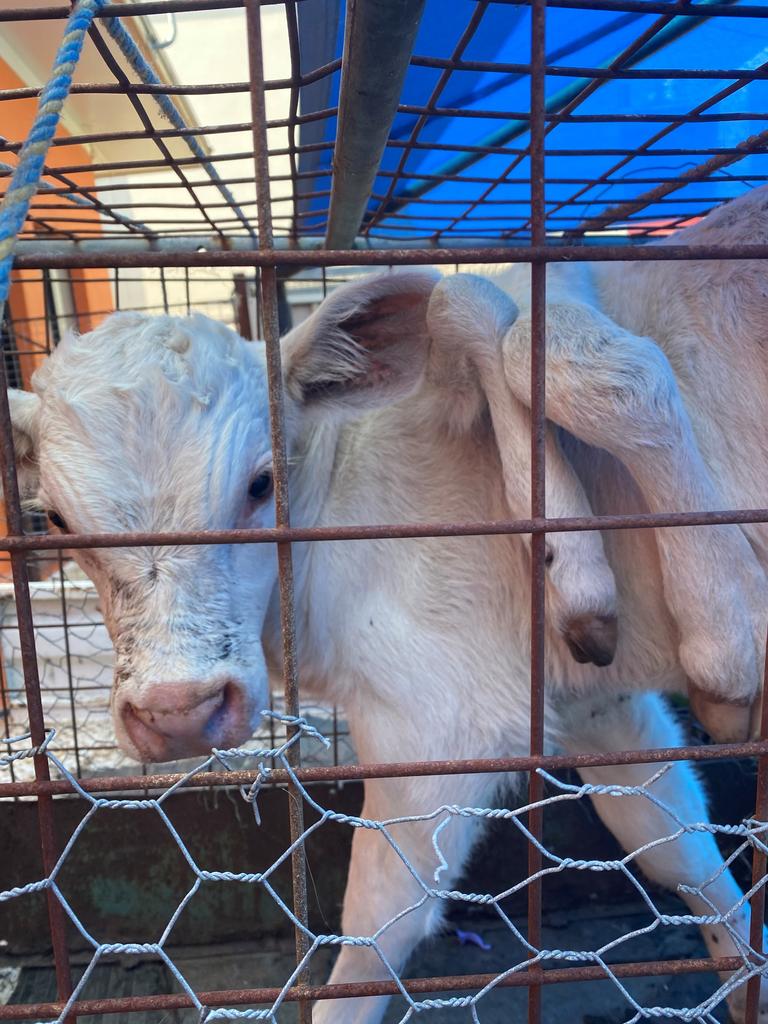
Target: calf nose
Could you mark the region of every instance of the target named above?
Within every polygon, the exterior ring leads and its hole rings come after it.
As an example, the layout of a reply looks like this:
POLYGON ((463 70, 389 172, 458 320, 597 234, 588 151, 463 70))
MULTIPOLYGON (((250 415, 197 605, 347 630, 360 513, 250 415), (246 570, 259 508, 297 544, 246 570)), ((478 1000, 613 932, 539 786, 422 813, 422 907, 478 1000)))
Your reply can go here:
POLYGON ((208 683, 183 682, 159 683, 148 688, 136 702, 126 701, 120 710, 121 720, 130 740, 142 759, 159 762, 208 753, 214 747, 224 748, 237 745, 249 736, 250 718, 248 703, 240 686, 229 678, 208 683))

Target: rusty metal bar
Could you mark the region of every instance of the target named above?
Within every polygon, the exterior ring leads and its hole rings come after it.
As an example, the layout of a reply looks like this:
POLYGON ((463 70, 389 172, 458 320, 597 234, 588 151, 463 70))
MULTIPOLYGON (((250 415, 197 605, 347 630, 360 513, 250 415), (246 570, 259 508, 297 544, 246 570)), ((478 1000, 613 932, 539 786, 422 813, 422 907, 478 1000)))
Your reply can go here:
POLYGON ((302 84, 300 39, 297 8, 294 0, 285 0, 285 11, 291 69, 291 76, 289 81, 290 93, 288 137, 288 152, 292 182, 292 212, 290 234, 292 239, 296 237, 301 217, 298 190, 299 178, 297 154, 299 150, 296 140, 296 128, 298 127, 300 90, 302 84))
POLYGON ((488 7, 488 0, 479 0, 468 22, 429 97, 426 106, 426 110, 415 123, 406 142, 397 167, 392 176, 386 193, 381 199, 377 208, 366 220, 364 233, 367 237, 371 230, 381 218, 393 199, 395 190, 416 142, 423 128, 434 117, 437 103, 457 66, 457 63, 474 36, 488 7))
MULTIPOLYGON (((766 898, 765 881, 768 858, 756 844, 752 852, 752 888, 759 886, 755 891, 750 902, 750 921, 749 944, 751 948, 758 956, 764 952, 763 937, 766 898)), ((761 820, 768 820, 768 756, 764 755, 758 758, 755 803, 755 817, 761 820)), ((745 1015, 745 1024, 759 1024, 760 1006, 760 994, 762 978, 759 974, 747 983, 745 1015)), ((763 682, 759 736, 762 741, 768 736, 768 638, 767 638, 763 682)))
MULTIPOLYGON (((376 764, 318 766, 297 768, 292 772, 302 784, 326 783, 379 779, 471 774, 496 774, 534 771, 540 767, 548 771, 634 764, 655 764, 686 760, 699 762, 768 757, 768 740, 743 743, 649 749, 573 755, 529 755, 507 758, 482 758, 455 760, 398 762, 376 764)), ((78 784, 88 793, 111 793, 166 789, 186 779, 185 789, 248 785, 261 775, 258 769, 227 772, 217 771, 200 773, 189 778, 183 773, 98 777, 78 780, 78 784)), ((49 794, 57 796, 73 795, 73 788, 67 780, 1 783, 0 798, 49 794)), ((284 785, 292 780, 286 769, 271 769, 268 785, 284 785)))
MULTIPOLYGON (((673 180, 663 183, 635 198, 610 207, 602 212, 587 219, 577 228, 568 232, 570 238, 587 231, 597 229, 627 218, 694 181, 710 177, 713 172, 729 166, 754 153, 764 153, 768 142, 768 129, 745 139, 736 146, 732 153, 714 155, 703 163, 683 171, 673 180)), ((768 72, 768 63, 762 66, 768 72)))
POLYGON ((330 249, 346 249, 354 241, 364 215, 398 107, 402 89, 426 0, 347 0, 337 136, 333 162, 333 181, 325 245, 330 249))
POLYGON ((236 318, 238 333, 244 338, 251 340, 255 337, 251 321, 248 297, 248 282, 245 276, 241 274, 234 274, 234 282, 236 313, 236 318))
MULTIPOLYGON (((181 266, 199 267, 292 265, 297 266, 354 266, 482 264, 541 261, 546 262, 646 262, 692 260, 747 260, 768 258, 768 244, 707 245, 560 244, 499 246, 486 239, 473 239, 477 247, 453 246, 428 248, 423 246, 410 248, 401 240, 389 247, 343 250, 281 249, 281 239, 277 238, 273 249, 260 251, 250 248, 250 240, 242 237, 228 239, 229 249, 219 248, 212 236, 199 236, 187 239, 160 239, 151 245, 142 241, 66 243, 20 241, 14 265, 19 269, 90 268, 181 266)), ((317 244, 318 240, 301 240, 317 244)))
MULTIPOLYGON (((546 350, 546 263, 539 260, 531 263, 531 482, 531 518, 546 519, 545 448, 546 417, 545 408, 546 350)), ((544 146, 545 122, 546 0, 534 0, 531 8, 530 141, 532 245, 544 245, 546 238, 545 173, 544 146)), ((530 618, 531 640, 529 754, 541 757, 544 747, 544 728, 546 649, 545 624, 545 557, 546 533, 540 532, 531 537, 530 618)), ((528 829, 535 842, 528 841, 528 874, 533 880, 528 887, 528 942, 537 949, 542 945, 542 879, 537 876, 543 865, 542 853, 538 846, 543 837, 543 807, 536 807, 528 814, 528 829)), ((541 968, 532 968, 532 974, 537 981, 528 989, 528 1024, 541 1024, 542 1003, 541 968)), ((538 773, 530 773, 528 794, 531 805, 541 801, 544 791, 543 780, 538 773)))
MULTIPOLYGON (((697 23, 676 16, 682 0, 670 4, 667 11, 626 49, 609 62, 608 69, 631 60, 637 61, 641 54, 646 56, 693 28, 697 23)), ((593 92, 604 84, 606 79, 592 77, 588 80, 578 80, 566 85, 556 93, 545 99, 545 106, 541 116, 548 123, 553 126, 563 121, 582 120, 579 116, 572 117, 570 112, 593 92)), ((525 112, 502 111, 502 115, 507 123, 484 138, 482 143, 501 144, 509 142, 531 129, 530 118, 525 112)), ((383 215, 406 206, 412 195, 422 195, 435 187, 434 182, 425 176, 421 181, 416 181, 379 211, 383 215)), ((453 158, 439 168, 437 172, 452 176, 477 162, 481 157, 468 151, 453 158)), ((468 205, 468 213, 484 200, 491 191, 501 184, 523 159, 518 157, 502 172, 488 189, 468 205)), ((541 68, 546 64, 546 54, 541 56, 541 68)), ((531 85, 533 86, 534 67, 531 68, 531 85)), ((701 7, 709 7, 707 0, 703 0, 701 7)), ((633 114, 618 117, 634 119, 633 114)), ((452 111, 452 116, 461 116, 458 111, 452 111)), ((445 109, 436 113, 447 114, 445 109)), ((467 110, 463 116, 470 116, 467 110)))
MULTIPOLYGON (((744 87, 745 82, 734 82, 699 104, 693 108, 692 116, 700 120, 704 120, 703 112, 715 105, 722 102, 744 87)), ((576 201, 586 192, 598 185, 605 183, 610 176, 616 173, 633 158, 628 156, 614 164, 594 181, 590 186, 581 188, 567 199, 556 204, 551 212, 555 212, 565 205, 576 201)), ((667 124, 635 149, 634 157, 647 153, 651 146, 674 131, 675 125, 667 124)), ((698 176, 694 168, 686 178, 686 182, 698 180, 698 176)), ((764 63, 757 70, 761 71, 768 68, 768 64, 764 63)), ((614 212, 614 217, 622 214, 614 212)), ((652 192, 648 201, 652 201, 652 192)), ((752 140, 746 140, 747 145, 752 140)))
MULTIPOLYGON (((244 0, 152 0, 146 3, 107 4, 97 13, 96 18, 110 18, 131 17, 173 13, 216 10, 241 9, 244 5, 244 0)), ((22 21, 66 19, 71 11, 70 7, 62 5, 36 8, 10 8, 0 11, 0 21, 22 21)), ((262 6, 282 5, 285 0, 258 0, 262 6)))
MULTIPOLYGON (((637 61, 667 44, 672 39, 691 30, 696 24, 674 16, 679 5, 679 1, 670 5, 670 10, 658 18, 608 63, 606 68, 609 72, 637 61)), ((593 78, 574 82, 571 86, 565 87, 547 101, 548 110, 554 113, 555 117, 547 118, 546 135, 562 121, 571 120, 575 109, 586 101, 607 80, 593 78)), ((505 181, 521 162, 521 158, 516 158, 495 181, 450 226, 449 230, 455 227, 467 215, 488 198, 497 187, 505 181)), ((517 234, 531 224, 531 220, 514 230, 502 234, 517 234)), ((520 125, 515 134, 520 134, 520 125)))
POLYGON ((216 544, 307 542, 507 535, 625 529, 670 528, 693 526, 768 523, 768 509, 696 513, 653 513, 525 520, 403 524, 372 526, 286 527, 247 529, 101 534, 8 535, 0 539, 0 551, 59 550, 66 549, 216 544))
MULTIPOLYGON (((205 209, 181 168, 180 161, 176 158, 163 140, 158 138, 151 120, 139 97, 129 90, 131 83, 130 79, 108 46, 100 30, 94 23, 90 25, 89 36, 106 67, 114 76, 122 94, 126 95, 130 102, 143 127, 149 134, 161 155, 165 164, 169 165, 185 189, 192 203, 199 211, 212 230, 218 233, 223 240, 223 234, 205 209)), ((98 174, 99 167, 95 162, 85 169, 98 174)), ((211 184, 215 183, 211 177, 211 184)))
MULTIPOLYGON (((290 528, 289 483, 280 344, 278 281, 275 265, 261 267, 260 283, 262 328, 266 349, 275 503, 275 519, 277 527, 290 528)), ((268 252, 273 246, 269 169, 260 6, 256 0, 246 0, 247 41, 249 60, 259 247, 268 252)), ((278 578, 285 706, 288 716, 300 715, 298 668, 294 599, 294 581, 291 543, 288 539, 277 544, 278 578)), ((296 844, 291 856, 294 916, 299 923, 295 927, 295 945, 297 966, 309 951, 306 849, 300 839, 305 830, 303 798, 295 785, 289 785, 289 821, 291 842, 296 844)), ((299 1004, 299 1024, 311 1024, 311 1004, 305 1000, 299 1004)), ((297 768, 301 765, 300 741, 287 751, 288 763, 297 768)), ((299 984, 310 984, 308 967, 297 978, 299 984)), ((288 725, 286 731, 289 741, 299 733, 296 727, 288 725)))
MULTIPOLYGON (((106 5, 95 17, 102 18, 131 17, 149 15, 200 11, 242 9, 246 0, 148 0, 147 3, 130 2, 106 5)), ((670 7, 669 0, 589 0, 549 0, 548 7, 569 9, 658 14, 668 13, 670 7)), ((675 6, 675 13, 698 18, 716 15, 731 18, 758 18, 768 16, 768 6, 758 5, 732 8, 726 3, 713 3, 704 8, 698 3, 685 3, 675 6)), ((22 7, 0 10, 0 21, 26 21, 67 19, 71 9, 64 5, 52 5, 47 7, 31 8, 22 7)), ((489 0, 493 4, 529 6, 534 0, 489 0)), ((282 4, 285 0, 260 0, 261 7, 282 4)))
MULTIPOLYGON (((455 991, 479 990, 495 981, 498 988, 524 987, 534 984, 562 984, 606 979, 606 973, 600 966, 584 965, 578 967, 546 969, 537 973, 527 969, 500 979, 494 974, 461 975, 403 980, 401 985, 412 995, 455 991)), ((723 957, 610 964, 610 970, 617 978, 633 978, 737 970, 744 964, 739 957, 723 957)), ((137 996, 76 1001, 73 1011, 83 1016, 117 1013, 164 1011, 193 1007, 191 999, 181 992, 167 995, 137 996)), ((373 981, 308 987, 296 986, 286 990, 285 1001, 352 998, 366 996, 397 995, 401 990, 393 981, 373 981)), ((282 994, 282 988, 269 988, 224 990, 197 993, 198 999, 206 1007, 272 1003, 282 994)), ((60 1014, 64 1003, 39 1003, 4 1006, 0 1006, 0 1020, 50 1019, 60 1014)))
MULTIPOLYGON (((46 733, 40 686, 26 555, 22 550, 10 554, 28 717, 32 744, 39 749, 44 742, 46 733)), ((12 424, 8 397, 5 359, 0 357, 0 472, 7 524, 10 532, 17 534, 23 533, 22 513, 15 461, 12 424)), ((58 997, 66 1002, 73 990, 68 951, 65 913, 54 892, 47 890, 46 898, 58 997)), ((56 863, 59 851, 56 833, 53 798, 48 794, 39 794, 37 805, 41 857, 44 872, 49 875, 56 863)), ((36 782, 50 782, 49 763, 44 753, 37 753, 33 759, 36 782)), ((71 1022, 76 1018, 69 1016, 66 1021, 71 1022)))

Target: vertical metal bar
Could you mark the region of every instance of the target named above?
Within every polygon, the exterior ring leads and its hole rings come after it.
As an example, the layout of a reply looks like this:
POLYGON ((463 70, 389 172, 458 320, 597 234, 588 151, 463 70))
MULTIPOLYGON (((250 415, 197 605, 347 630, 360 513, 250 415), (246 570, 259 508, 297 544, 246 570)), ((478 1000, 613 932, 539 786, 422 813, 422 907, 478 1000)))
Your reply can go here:
POLYGON ((166 271, 164 267, 161 267, 159 275, 162 293, 163 310, 166 315, 169 313, 169 307, 166 277, 166 271))
MULTIPOLYGON (((763 928, 765 917, 765 883, 753 895, 750 902, 750 931, 749 942, 752 949, 758 954, 763 953, 763 928)), ((768 757, 762 755, 758 760, 758 766, 754 815, 757 820, 764 821, 768 820, 768 757)), ((749 980, 747 987, 745 1024, 758 1024, 760 1012, 760 992, 762 979, 759 975, 749 980)), ((768 644, 767 637, 763 683, 759 739, 765 739, 768 735, 768 644)), ((753 848, 752 875, 752 887, 765 880, 767 865, 767 857, 756 844, 753 848)))
MULTIPOLYGON (((37 748, 44 742, 45 732, 29 585, 29 578, 25 554, 21 551, 12 551, 10 555, 17 612, 18 629, 32 743, 37 748)), ((9 537, 23 534, 22 515, 15 463, 5 361, 0 358, 0 466, 9 537)), ((46 894, 58 995, 60 1000, 67 1000, 73 991, 67 943, 65 914, 55 895, 49 889, 46 894)), ((37 807, 43 870, 48 875, 56 863, 58 848, 55 832, 53 798, 46 794, 39 794, 37 807)), ((36 781, 50 781, 49 764, 45 754, 36 754, 33 760, 36 781)))
POLYGON ((186 315, 189 316, 191 312, 191 302, 190 279, 190 271, 188 266, 184 268, 185 297, 186 311, 186 315))
POLYGON ((254 337, 252 327, 250 320, 250 313, 248 299, 248 287, 245 275, 241 274, 234 274, 235 302, 238 333, 244 338, 252 341, 254 337))
MULTIPOLYGON (((74 747, 76 772, 78 777, 82 775, 76 706, 73 681, 69 623, 66 596, 63 551, 52 552, 57 562, 57 571, 61 588, 61 609, 70 714, 74 747)), ((56 315, 56 311, 50 308, 50 289, 44 286, 44 321, 46 354, 50 355, 53 345, 52 333, 50 327, 51 317, 56 315)), ((75 318, 78 313, 75 309, 75 318)), ((61 335, 58 331, 57 337, 61 335)))
POLYGON ((63 553, 58 551, 58 573, 61 589, 61 608, 62 626, 64 637, 65 657, 67 676, 68 691, 74 748, 76 772, 79 778, 82 774, 81 753, 78 728, 77 713, 73 675, 70 638, 70 628, 68 620, 68 616, 63 553))
MULTIPOLYGON (((266 347, 277 526, 290 526, 287 453, 284 417, 278 305, 277 273, 274 264, 261 269, 261 302, 264 340, 266 347)), ((247 34, 250 71, 250 89, 257 198, 259 250, 273 250, 269 169, 260 9, 259 0, 246 0, 247 34)), ((292 552, 290 542, 280 542, 277 546, 281 634, 283 662, 285 706, 287 715, 298 715, 300 711, 296 646, 292 552)), ((292 856, 293 908, 297 920, 306 927, 308 921, 306 851, 302 843, 296 846, 292 856)), ((304 834, 304 811, 302 797, 296 787, 289 787, 289 813, 291 842, 298 840, 304 834)), ((306 934, 297 925, 295 932, 297 961, 305 956, 309 946, 306 934)), ((299 1024, 311 1024, 312 1014, 310 1002, 302 1000, 299 1005, 299 1024)), ((300 765, 300 750, 298 742, 289 751, 289 764, 300 765)), ((299 983, 309 984, 309 970, 298 979, 299 983)), ((287 732, 289 739, 297 731, 289 725, 287 732)))
MULTIPOLYGON (((531 266, 531 510, 532 517, 544 517, 546 513, 545 486, 545 377, 546 347, 546 262, 534 261, 531 266)), ((543 245, 546 239, 544 178, 545 96, 545 36, 546 0, 532 0, 531 25, 530 141, 532 245, 543 245)), ((531 546, 531 635, 530 754, 543 754, 544 726, 545 641, 545 553, 546 535, 533 534, 531 546)), ((528 940, 536 949, 541 947, 542 915, 542 888, 540 880, 528 883, 528 940)), ((528 1024, 541 1024, 542 987, 535 982, 528 989, 528 1024)), ((531 772, 529 779, 529 801, 533 803, 542 800, 544 783, 537 773, 531 772)), ((529 815, 528 826, 534 839, 541 840, 543 828, 543 812, 540 808, 529 815)), ((528 853, 528 870, 531 877, 541 870, 542 858, 539 849, 531 842, 528 853)))
MULTIPOLYGON (((3 737, 7 740, 11 735, 10 718, 11 714, 10 693, 2 644, 2 635, 6 628, 4 624, 4 614, 7 601, 3 599, 0 603, 0 719, 3 723, 3 737)), ((15 763, 11 762, 9 766, 11 782, 16 782, 15 763)))

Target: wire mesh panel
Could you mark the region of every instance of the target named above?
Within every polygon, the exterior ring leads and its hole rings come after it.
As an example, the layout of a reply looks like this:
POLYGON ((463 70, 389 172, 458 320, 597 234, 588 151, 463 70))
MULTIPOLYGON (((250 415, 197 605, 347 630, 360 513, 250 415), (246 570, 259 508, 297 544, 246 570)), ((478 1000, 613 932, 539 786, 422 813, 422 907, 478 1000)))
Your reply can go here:
MULTIPOLYGON (((294 1019, 311 1020, 314 999, 362 1014, 376 996, 399 996, 392 1020, 449 1012, 480 1021, 496 999, 509 1015, 513 989, 524 991, 529 1021, 557 1020, 560 987, 604 979, 620 1000, 623 1019, 719 1020, 727 1001, 750 1024, 760 1019, 768 748, 764 720, 755 741, 552 754, 547 748, 547 545, 553 536, 768 523, 766 508, 666 508, 622 514, 547 517, 547 268, 551 263, 763 260, 768 250, 760 241, 641 246, 696 222, 714 206, 764 182, 764 8, 757 4, 634 0, 357 4, 313 0, 150 0, 102 7, 90 28, 68 101, 71 114, 49 149, 39 189, 20 234, 15 283, 3 326, 5 384, 28 387, 32 371, 72 327, 87 333, 112 309, 177 314, 199 311, 263 341, 275 496, 274 525, 83 533, 48 533, 44 520, 25 520, 17 485, 10 407, 0 400, 9 582, 0 595, 4 674, 0 681, 6 752, 0 760, 0 795, 6 808, 34 797, 40 826, 40 865, 18 864, 0 902, 9 906, 46 895, 57 999, 0 1004, 0 1019, 49 1019, 190 1009, 200 1018, 294 1019), (411 521, 319 522, 291 512, 289 444, 280 339, 293 305, 297 322, 334 285, 364 267, 433 264, 457 270, 520 262, 530 264, 530 508, 528 516, 436 521, 417 512, 411 521), (300 640, 308 614, 294 564, 295 545, 442 543, 529 536, 531 572, 518 597, 529 602, 525 755, 478 743, 467 758, 425 758, 419 745, 400 763, 345 764, 336 713, 302 706, 300 640), (100 755, 113 750, 107 704, 113 665, 95 590, 61 552, 196 548, 203 545, 268 546, 277 553, 275 597, 283 694, 246 748, 215 750, 201 765, 139 771, 100 755), (118 942, 87 921, 62 880, 94 822, 123 811, 154 824, 179 857, 176 875, 188 881, 157 935, 118 942), (174 931, 207 885, 255 890, 295 933, 291 970, 273 984, 206 993, 191 983, 174 958, 174 931), (366 934, 346 934, 311 920, 313 878, 307 876, 307 845, 333 826, 377 842, 402 876, 404 899, 366 934), (241 794, 249 808, 247 829, 261 828, 260 803, 271 786, 284 790, 288 804, 279 854, 256 868, 209 867, 174 823, 174 799, 204 786, 241 794), (489 971, 406 980, 389 943, 399 928, 455 905, 486 909, 504 934, 505 962, 489 971), (616 874, 633 889, 643 920, 595 943, 555 943, 542 924, 548 879, 569 872, 616 874), (309 783, 483 778, 491 788, 517 772, 526 779, 509 805, 461 800, 467 789, 418 813, 386 817, 329 808, 309 783), (753 883, 744 896, 723 899, 725 865, 680 890, 696 913, 661 907, 638 868, 653 852, 703 836, 730 840, 728 866, 751 854, 753 883), (680 762, 758 758, 754 814, 733 825, 683 818, 670 795, 680 762), (626 805, 626 818, 656 816, 658 835, 618 857, 562 855, 545 838, 546 820, 587 797, 626 805), (499 821, 527 849, 527 865, 498 889, 476 892, 449 876, 453 834, 464 822, 499 821), (154 957, 177 992, 94 999, 88 987, 107 957, 154 957), (693 924, 724 942, 721 954, 675 959, 637 953, 642 940, 693 924), (647 1001, 636 979, 722 972, 696 1003, 647 1001), (329 949, 367 956, 368 977, 321 986, 315 967, 329 949), (551 773, 566 768, 608 770, 658 764, 638 782, 569 782, 551 773), (334 737, 333 763, 311 754, 329 730, 334 737), (409 829, 420 834, 426 859, 410 855, 409 829), (67 807, 76 800, 83 817, 62 830, 67 807), (174 46, 183 33, 193 40, 194 60, 174 46), (515 897, 525 897, 525 921, 508 910, 515 897), (72 972, 70 949, 87 952, 72 972)), ((0 12, 11 48, 46 59, 69 8, 36 5, 0 12)), ((20 81, 11 61, 0 99, 7 116, 7 178, 21 151, 40 83, 20 81)), ((364 880, 372 906, 379 894, 373 878, 364 880)))

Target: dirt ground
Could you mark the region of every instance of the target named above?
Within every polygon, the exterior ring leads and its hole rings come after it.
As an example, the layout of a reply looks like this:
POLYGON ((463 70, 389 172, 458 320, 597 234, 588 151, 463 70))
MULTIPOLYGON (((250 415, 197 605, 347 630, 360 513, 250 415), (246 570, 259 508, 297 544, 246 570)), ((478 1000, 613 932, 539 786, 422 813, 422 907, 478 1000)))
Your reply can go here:
MULTIPOLYGON (((170 950, 173 960, 196 992, 283 984, 291 972, 294 963, 290 940, 170 950)), ((404 976, 414 977, 501 972, 521 959, 520 948, 505 925, 458 917, 437 937, 424 944, 413 957, 404 976), (454 928, 477 932, 490 950, 459 942, 454 928)), ((612 981, 544 986, 543 1001, 543 1024, 621 1024, 633 1018, 635 1010, 612 981)), ((642 925, 646 921, 637 905, 591 905, 576 917, 570 912, 545 914, 544 942, 548 948, 592 948, 642 925)), ((82 997, 95 998, 175 991, 175 982, 164 964, 146 959, 131 962, 128 957, 122 962, 98 967, 82 997)), ((626 981, 627 990, 642 1007, 694 1007, 718 989, 718 979, 712 974, 692 974, 626 981)), ((696 927, 675 927, 640 938, 612 959, 671 959, 702 956, 707 954, 696 927)), ((526 1020, 526 988, 506 988, 488 992, 477 1005, 481 1024, 515 1024, 526 1020)), ((31 963, 13 968, 15 986, 9 1002, 37 1002, 56 998, 52 969, 31 963)), ((90 1018, 93 1024, 192 1024, 195 1013, 177 1011, 90 1018)), ((462 1024, 471 1020, 469 1008, 441 1008, 421 1014, 429 1024, 462 1024)), ((322 983, 329 969, 333 954, 321 950, 313 962, 313 981, 322 983)), ((384 1024, 396 1024, 403 1019, 408 1006, 400 997, 391 1001, 384 1024)), ((297 1019, 295 1006, 284 1004, 276 1015, 281 1024, 293 1024, 297 1019)), ((713 1019, 727 1021, 727 1014, 720 1006, 713 1019)), ((672 912, 677 904, 671 899, 668 906, 672 912)), ((0 974, 10 979, 9 968, 0 974)))

